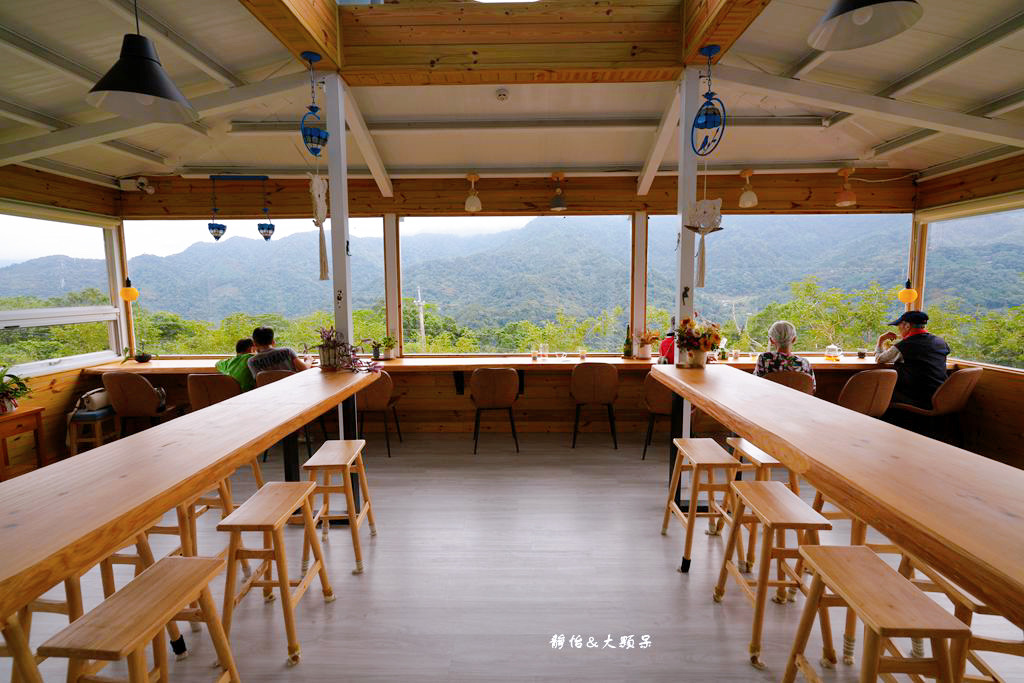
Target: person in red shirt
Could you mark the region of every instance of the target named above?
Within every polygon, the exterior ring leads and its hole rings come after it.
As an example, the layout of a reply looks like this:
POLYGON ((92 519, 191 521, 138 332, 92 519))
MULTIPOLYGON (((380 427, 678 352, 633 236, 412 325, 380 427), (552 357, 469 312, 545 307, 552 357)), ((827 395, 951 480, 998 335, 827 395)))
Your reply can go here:
POLYGON ((666 338, 661 342, 659 350, 660 359, 659 362, 665 364, 674 364, 675 334, 671 329, 667 334, 666 338))

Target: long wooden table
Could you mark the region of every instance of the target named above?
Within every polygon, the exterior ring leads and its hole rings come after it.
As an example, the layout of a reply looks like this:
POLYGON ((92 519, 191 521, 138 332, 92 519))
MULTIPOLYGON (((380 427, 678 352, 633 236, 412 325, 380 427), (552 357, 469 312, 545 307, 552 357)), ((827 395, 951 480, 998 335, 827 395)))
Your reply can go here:
POLYGON ((1019 626, 1024 627, 1024 471, 994 461, 725 366, 710 365, 702 371, 658 365, 653 371, 656 379, 745 438, 770 453, 848 511, 955 580, 1019 626))
POLYGON ((265 449, 377 379, 377 374, 309 370, 219 403, 0 484, 0 618, 5 626, 5 638, 16 611, 61 581, 89 569, 167 511, 203 493, 265 449))

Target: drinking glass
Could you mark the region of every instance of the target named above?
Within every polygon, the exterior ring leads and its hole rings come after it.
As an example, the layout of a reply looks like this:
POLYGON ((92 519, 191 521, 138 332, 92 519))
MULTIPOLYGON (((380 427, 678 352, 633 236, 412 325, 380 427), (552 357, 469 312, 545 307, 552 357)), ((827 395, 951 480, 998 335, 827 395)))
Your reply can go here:
POLYGON ((584 348, 580 348, 578 351, 579 356, 580 360, 585 360, 586 358, 586 351, 584 348))
POLYGON ((541 358, 546 358, 549 354, 549 345, 545 343, 540 345, 540 354, 541 358))

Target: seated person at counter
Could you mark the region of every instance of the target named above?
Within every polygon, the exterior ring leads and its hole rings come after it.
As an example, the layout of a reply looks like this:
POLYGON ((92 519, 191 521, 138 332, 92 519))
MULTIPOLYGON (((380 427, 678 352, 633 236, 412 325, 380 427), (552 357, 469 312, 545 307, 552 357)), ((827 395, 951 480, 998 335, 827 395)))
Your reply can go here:
POLYGON ((661 364, 674 364, 675 342, 675 333, 673 330, 669 330, 666 334, 665 339, 661 342, 659 350, 659 358, 658 362, 661 364))
POLYGON ((255 354, 248 359, 247 364, 252 376, 256 377, 259 372, 273 370, 285 370, 297 372, 307 369, 306 365, 292 349, 286 347, 280 348, 275 347, 274 332, 272 328, 260 326, 254 329, 252 336, 255 354))
POLYGON ((238 340, 235 347, 236 353, 234 357, 218 361, 215 366, 220 373, 230 376, 238 382, 243 392, 250 390, 255 386, 254 377, 247 364, 248 360, 252 355, 254 343, 250 337, 238 340))
POLYGON ((768 331, 769 340, 772 350, 761 353, 758 357, 754 370, 754 374, 761 377, 774 372, 790 371, 808 374, 812 379, 812 390, 816 390, 816 382, 813 370, 809 362, 791 351, 797 337, 795 326, 787 321, 777 321, 771 325, 768 331))
POLYGON ((947 379, 946 359, 951 350, 945 340, 927 331, 928 315, 921 311, 908 311, 887 325, 898 326, 898 334, 890 331, 878 336, 874 359, 879 363, 893 363, 898 376, 892 399, 893 403, 906 403, 927 409, 931 409, 931 398, 940 385, 947 379), (882 348, 886 340, 896 341, 889 349, 882 348))

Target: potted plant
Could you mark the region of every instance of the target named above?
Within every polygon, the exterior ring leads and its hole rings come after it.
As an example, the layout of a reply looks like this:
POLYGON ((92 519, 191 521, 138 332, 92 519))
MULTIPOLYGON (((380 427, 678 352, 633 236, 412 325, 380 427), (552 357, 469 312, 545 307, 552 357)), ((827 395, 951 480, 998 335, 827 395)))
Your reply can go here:
POLYGON ((719 325, 712 323, 699 323, 693 319, 687 318, 681 323, 676 332, 676 343, 679 350, 675 367, 703 368, 706 364, 708 353, 718 349, 722 341, 719 325))
POLYGON ((380 343, 384 350, 383 355, 383 359, 390 360, 394 357, 394 350, 397 345, 397 340, 393 337, 387 334, 380 343))
POLYGON ((144 348, 145 344, 144 340, 140 340, 136 349, 136 354, 132 355, 128 347, 124 347, 122 364, 134 358, 135 361, 139 363, 144 363, 148 362, 154 358, 158 357, 158 354, 152 354, 144 352, 144 348))
POLYGON ((29 395, 31 391, 24 379, 8 372, 10 366, 0 367, 0 414, 15 410, 18 406, 18 399, 29 395))
POLYGON ((336 329, 332 326, 324 328, 318 328, 318 333, 320 337, 320 343, 312 347, 318 350, 319 354, 321 370, 337 370, 340 365, 340 341, 338 338, 336 329))
POLYGON ((371 338, 366 338, 361 340, 362 343, 370 343, 372 350, 372 355, 374 360, 380 360, 380 355, 382 346, 382 342, 371 338))
POLYGON ((645 330, 635 336, 635 341, 638 347, 636 358, 644 360, 649 360, 652 356, 651 348, 653 344, 657 343, 660 338, 660 332, 645 330))

